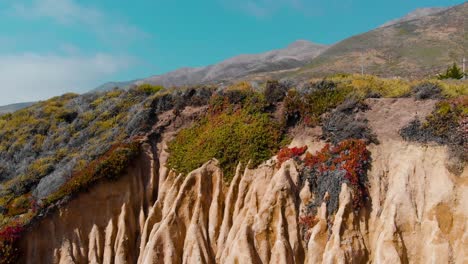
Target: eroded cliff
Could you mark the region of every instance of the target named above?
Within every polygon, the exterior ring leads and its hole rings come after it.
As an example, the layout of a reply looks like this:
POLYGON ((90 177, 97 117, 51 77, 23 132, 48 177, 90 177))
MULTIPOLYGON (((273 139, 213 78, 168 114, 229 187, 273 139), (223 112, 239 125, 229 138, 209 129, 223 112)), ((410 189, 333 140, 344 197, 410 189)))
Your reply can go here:
MULTIPOLYGON (((345 183, 341 188, 339 208, 332 222, 326 220, 326 203, 318 211, 319 220, 310 231, 310 239, 306 245, 298 225, 300 210, 310 197, 307 186, 303 188, 295 162, 291 160, 283 164, 279 169, 274 166, 274 159, 255 169, 238 170, 229 187, 223 182, 221 170, 214 159, 186 176, 169 172, 159 165, 159 156, 164 160, 165 154, 145 144, 143 153, 126 175, 113 182, 99 184, 38 224, 22 239, 23 262, 30 263, 367 263, 466 263, 468 259, 467 213, 468 209, 468 175, 465 170, 459 177, 446 170, 447 148, 438 146, 425 146, 392 139, 384 139, 381 144, 369 146, 373 158, 372 167, 368 175, 370 200, 358 211, 353 211, 351 192, 345 183)), ((316 149, 324 144, 311 137, 304 137, 294 140, 292 144, 308 144, 310 149, 316 149)))
MULTIPOLYGON (((139 139, 143 142, 139 155, 121 177, 97 183, 37 221, 25 233, 20 242, 20 263, 468 263, 468 173, 465 166, 461 174, 454 174, 447 165, 451 162, 448 146, 413 143, 402 140, 398 131, 416 116, 426 116, 434 109, 435 100, 417 101, 411 98, 366 100, 370 109, 362 113, 380 143, 367 145, 372 162, 367 174, 365 199, 359 207, 355 206, 355 190, 344 182, 334 187, 339 193, 316 197, 303 173, 303 166, 297 158, 281 163, 275 156, 254 169, 240 163, 231 182, 227 184, 220 164, 215 158, 187 175, 176 173, 166 167, 168 143, 180 129, 197 120, 206 111, 207 107, 187 107, 177 114, 172 111, 161 113, 148 136, 139 139), (313 200, 320 202, 312 220, 304 224, 304 215, 313 200), (330 195, 338 195, 338 206, 331 211, 330 195)), ((297 127, 290 147, 306 146, 311 154, 318 151, 325 145, 317 128, 297 127)))

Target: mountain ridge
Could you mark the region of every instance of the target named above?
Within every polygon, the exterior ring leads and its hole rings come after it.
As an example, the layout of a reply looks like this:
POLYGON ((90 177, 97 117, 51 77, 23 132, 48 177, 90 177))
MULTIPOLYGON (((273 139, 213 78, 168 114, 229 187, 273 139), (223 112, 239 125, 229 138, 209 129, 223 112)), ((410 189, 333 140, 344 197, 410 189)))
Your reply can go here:
POLYGON ((143 83, 147 83, 166 86, 181 86, 205 83, 214 82, 236 78, 240 78, 253 73, 273 71, 279 69, 287 69, 296 68, 304 65, 328 48, 326 45, 318 44, 305 40, 298 40, 288 45, 286 48, 274 50, 256 54, 242 54, 211 65, 199 67, 184 67, 164 74, 151 76, 150 77, 128 82, 109 82, 94 89, 91 91, 101 91, 110 89, 116 86, 126 89, 133 85, 138 85, 143 83))
POLYGON ((426 8, 421 8, 415 9, 415 10, 400 18, 394 19, 387 22, 380 26, 380 28, 393 25, 400 23, 405 22, 416 19, 426 16, 435 14, 446 10, 450 8, 451 7, 430 7, 426 8))

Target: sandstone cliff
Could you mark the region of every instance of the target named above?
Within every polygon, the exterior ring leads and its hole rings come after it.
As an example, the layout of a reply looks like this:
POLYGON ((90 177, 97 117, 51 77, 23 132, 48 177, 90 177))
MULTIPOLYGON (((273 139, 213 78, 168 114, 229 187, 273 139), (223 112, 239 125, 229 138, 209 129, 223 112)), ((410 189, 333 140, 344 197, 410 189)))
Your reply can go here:
MULTIPOLYGON (((22 263, 468 263, 468 174, 466 167, 462 175, 454 175, 446 167, 448 152, 446 147, 408 143, 399 138, 396 131, 415 115, 431 109, 433 102, 416 103, 405 99, 393 100, 380 101, 386 108, 375 108, 367 113, 371 127, 387 119, 387 130, 376 130, 381 144, 368 146, 372 156, 372 167, 368 174, 370 198, 358 212, 352 208, 352 193, 345 183, 341 189, 338 211, 331 222, 326 219, 326 203, 320 208, 318 221, 309 232, 310 240, 304 240, 298 223, 301 210, 311 197, 311 193, 303 185, 296 163, 291 159, 278 168, 274 164, 274 158, 255 169, 239 169, 230 185, 223 182, 222 171, 214 159, 186 176, 169 171, 164 166, 167 155, 164 150, 165 141, 145 143, 141 155, 124 176, 115 181, 98 184, 37 224, 21 241, 22 263), (403 107, 407 114, 402 118, 396 110, 403 107)), ((311 133, 302 133, 293 140, 292 145, 299 146, 308 145, 310 150, 318 150, 323 144, 311 133)))

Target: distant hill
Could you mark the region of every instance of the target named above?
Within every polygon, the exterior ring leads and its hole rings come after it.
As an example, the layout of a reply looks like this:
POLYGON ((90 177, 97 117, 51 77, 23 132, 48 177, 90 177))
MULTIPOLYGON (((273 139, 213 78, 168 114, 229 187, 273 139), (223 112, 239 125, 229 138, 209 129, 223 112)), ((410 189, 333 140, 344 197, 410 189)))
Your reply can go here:
POLYGON ((361 72, 361 63, 366 73, 384 76, 422 77, 434 75, 446 69, 446 67, 454 62, 460 63, 464 53, 466 54, 468 47, 468 32, 463 35, 463 29, 468 27, 468 20, 464 19, 468 16, 468 1, 466 3, 438 12, 407 21, 399 22, 393 22, 389 26, 381 27, 366 33, 351 37, 334 45, 321 54, 299 72, 300 75, 311 76, 322 76, 327 74, 343 72, 350 73, 356 73, 361 72))
POLYGON ((92 90, 93 91, 107 91, 113 89, 117 87, 123 89, 128 89, 135 81, 134 79, 133 81, 115 82, 109 82, 102 85, 92 90))
POLYGON ((283 49, 275 50, 260 54, 242 55, 228 59, 220 63, 204 67, 194 68, 182 68, 168 73, 130 82, 113 82, 107 83, 93 90, 97 90, 101 91, 111 89, 115 87, 128 88, 133 84, 149 83, 166 86, 176 86, 193 85, 205 83, 216 82, 244 77, 250 74, 295 68, 303 66, 310 62, 310 61, 328 48, 327 46, 313 43, 305 40, 301 40, 295 42, 283 49))
POLYGON ((28 102, 24 103, 20 103, 7 105, 3 106, 0 106, 0 114, 2 114, 14 112, 21 109, 28 107, 34 104, 36 102, 28 102))

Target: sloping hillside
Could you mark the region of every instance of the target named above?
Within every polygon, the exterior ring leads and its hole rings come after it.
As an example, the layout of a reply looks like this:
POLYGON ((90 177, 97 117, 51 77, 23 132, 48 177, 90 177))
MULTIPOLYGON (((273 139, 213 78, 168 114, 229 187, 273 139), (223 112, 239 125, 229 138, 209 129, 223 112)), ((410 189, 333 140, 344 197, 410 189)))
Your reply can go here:
POLYGON ((300 71, 299 75, 316 76, 340 72, 353 73, 360 73, 363 64, 365 73, 386 76, 393 76, 416 77, 433 76, 441 71, 454 62, 461 64, 463 53, 467 54, 468 44, 468 33, 463 34, 463 28, 468 29, 468 2, 444 11, 388 26, 346 39, 329 48, 300 71))

